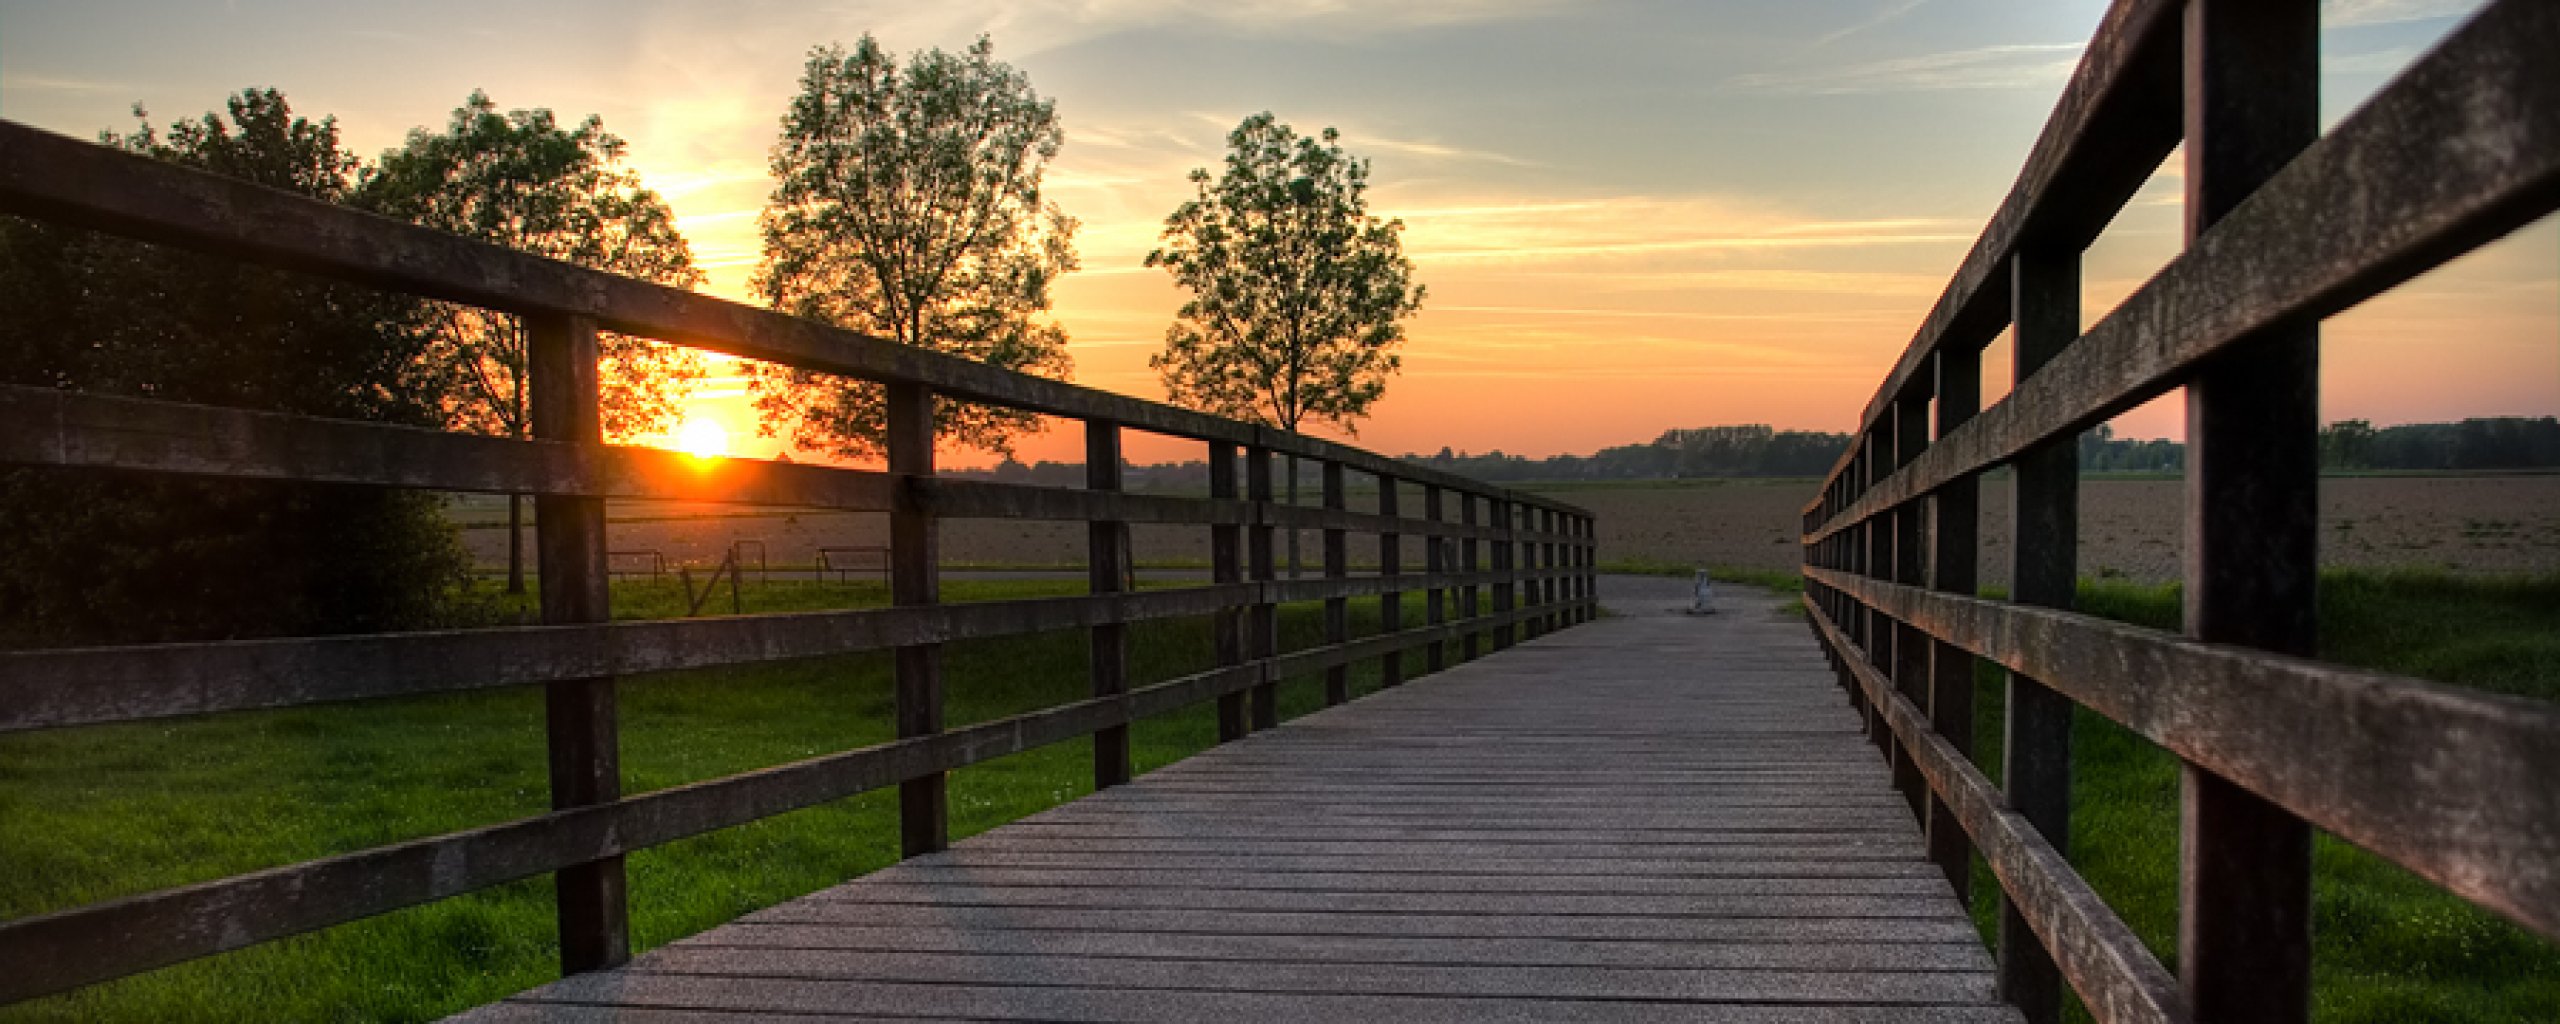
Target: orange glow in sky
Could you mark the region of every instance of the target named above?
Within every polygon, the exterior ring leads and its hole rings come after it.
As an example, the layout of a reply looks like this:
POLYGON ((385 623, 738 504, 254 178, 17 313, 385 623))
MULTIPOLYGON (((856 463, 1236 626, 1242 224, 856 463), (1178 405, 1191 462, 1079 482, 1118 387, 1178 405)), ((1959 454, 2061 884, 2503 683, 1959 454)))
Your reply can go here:
MULTIPOLYGON (((1078 221, 1080 266, 1054 292, 1079 384, 1156 400, 1164 391, 1147 364, 1183 296, 1143 261, 1196 167, 1217 167, 1236 121, 1266 108, 1306 133, 1336 125, 1348 150, 1373 162, 1371 210, 1406 223, 1405 246, 1430 294, 1408 328, 1403 370, 1352 441, 1387 453, 1498 449, 1538 456, 1646 441, 1668 428, 1745 423, 1846 432, 2008 190, 2106 5, 2104 0, 1722 0, 1674 5, 1592 0, 1487 0, 1039 3, 993 0, 693 3, 562 0, 460 47, 431 14, 385 0, 178 5, 102 1, 13 7, 0 18, 0 116, 83 137, 132 125, 126 108, 141 100, 159 123, 213 108, 245 84, 278 86, 304 115, 337 117, 346 146, 370 158, 482 87, 503 108, 549 106, 569 122, 592 112, 629 143, 628 161, 672 206, 714 293, 741 301, 760 250, 755 218, 771 188, 765 161, 809 46, 874 33, 889 49, 960 48, 982 33, 1058 107, 1066 135, 1043 192, 1078 221)), ((2322 415, 2393 422, 2560 413, 2560 224, 2550 218, 2325 324, 2322 415)), ((2327 0, 2322 43, 2324 116, 2340 119, 2478 7, 2481 0, 2327 0)), ((2183 182, 2173 156, 2085 257, 2084 321, 2096 322, 2178 252, 2183 182)), ((720 359, 668 446, 709 454, 774 455, 733 364, 720 359)), ((2174 395, 2118 419, 2120 436, 2180 436, 2184 406, 2174 395)), ((1057 428, 1018 443, 1022 459, 1080 460, 1081 431, 1057 428)), ((1200 458, 1198 445, 1131 438, 1132 460, 1200 458)), ((1986 362, 1986 400, 2007 390, 2002 346, 1986 362)), ((944 452, 947 465, 986 465, 984 453, 944 452)))

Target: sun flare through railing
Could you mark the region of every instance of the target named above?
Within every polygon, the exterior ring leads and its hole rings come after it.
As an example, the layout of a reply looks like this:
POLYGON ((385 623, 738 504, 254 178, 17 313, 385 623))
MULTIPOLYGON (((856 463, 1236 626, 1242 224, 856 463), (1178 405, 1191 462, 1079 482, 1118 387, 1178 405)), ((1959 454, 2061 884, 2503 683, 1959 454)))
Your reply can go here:
POLYGON ((1327 704, 1349 700, 1348 666, 1375 661, 1387 686, 1399 683, 1410 651, 1430 670, 1593 617, 1593 519, 1582 509, 1332 443, 922 351, 723 300, 530 256, 0 121, 0 212, 521 316, 529 327, 533 438, 523 440, 38 388, 0 387, 0 465, 536 496, 540 626, 0 653, 0 733, 510 686, 544 686, 552 812, 0 923, 0 1003, 19 1001, 545 874, 554 876, 564 971, 618 965, 631 955, 623 858, 629 852, 878 789, 898 788, 901 848, 910 857, 946 845, 945 773, 1049 744, 1092 735, 1096 787, 1131 779, 1131 723, 1215 699, 1222 742, 1277 724, 1277 684, 1322 672, 1327 704), (890 608, 655 621, 612 621, 605 500, 637 497, 887 514, 890 608), (860 652, 894 651, 896 741, 634 795, 622 794, 615 693, 617 676, 860 652), (602 444, 597 332, 612 331, 886 385, 887 471, 734 459, 602 444), (1089 522, 1087 595, 946 604, 940 601, 939 523, 960 518, 1089 522), (943 726, 943 644, 1056 630, 1089 631, 1091 698, 957 729, 943 726), (1089 480, 1081 490, 935 476, 936 402, 999 405, 1083 424, 1089 480), (1122 438, 1132 430, 1204 443, 1212 477, 1207 498, 1123 491, 1122 438), (1198 526, 1210 531, 1214 580, 1202 586, 1140 591, 1132 579, 1131 524, 1198 526), (1151 685, 1132 686, 1130 625, 1193 615, 1211 617, 1216 667, 1151 685), (1272 540, 1283 529, 1323 531, 1323 577, 1278 579, 1272 540), (1273 501, 1275 455, 1317 462, 1324 477, 1321 508, 1273 501), (1322 644, 1283 651, 1276 609, 1296 601, 1327 603, 1322 644), (1345 606, 1375 597, 1384 632, 1353 639, 1345 606), (1347 535, 1377 537, 1377 571, 1350 573, 1347 535), (1346 508, 1346 472, 1375 481, 1375 512, 1346 508), (1423 623, 1403 621, 1404 594, 1423 594, 1423 623), (1418 541, 1423 572, 1403 559, 1418 541))

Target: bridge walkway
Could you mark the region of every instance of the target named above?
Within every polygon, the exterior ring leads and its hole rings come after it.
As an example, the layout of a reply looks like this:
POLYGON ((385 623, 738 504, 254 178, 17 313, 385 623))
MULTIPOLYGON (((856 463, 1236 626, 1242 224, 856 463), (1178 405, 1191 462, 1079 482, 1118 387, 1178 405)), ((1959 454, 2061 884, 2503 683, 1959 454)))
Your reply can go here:
POLYGON ((1944 880, 1923 856, 1922 837, 1800 618, 1779 613, 1776 595, 1733 587, 1717 616, 1674 615, 1680 582, 1613 579, 1602 588, 1613 615, 1203 753, 1115 788, 658 949, 619 969, 567 978, 458 1018, 477 1024, 524 1022, 702 1022, 790 1017, 851 1020, 1318 1021, 2011 1022, 2020 1018, 1994 999, 1990 959, 1944 880))

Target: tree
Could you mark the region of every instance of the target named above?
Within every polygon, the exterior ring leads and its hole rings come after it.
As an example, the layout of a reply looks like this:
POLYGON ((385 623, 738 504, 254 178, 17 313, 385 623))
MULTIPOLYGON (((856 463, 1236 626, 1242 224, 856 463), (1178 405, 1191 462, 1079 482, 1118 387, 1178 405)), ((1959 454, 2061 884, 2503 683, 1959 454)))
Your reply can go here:
MULTIPOLYGON (((1404 339, 1402 320, 1418 311, 1425 294, 1400 246, 1401 220, 1381 221, 1366 210, 1369 162, 1346 155, 1333 128, 1306 139, 1265 111, 1246 118, 1229 136, 1225 172, 1213 180, 1205 167, 1189 175, 1197 194, 1167 218, 1163 247, 1148 254, 1146 265, 1164 267, 1190 295, 1167 332, 1165 349, 1150 358, 1173 402, 1298 433, 1306 420, 1330 422, 1352 434, 1401 364, 1393 349, 1404 339)), ((1297 503, 1298 476, 1294 456, 1286 473, 1290 503, 1297 503)), ((1294 574, 1299 561, 1296 530, 1289 533, 1289 561, 1294 574)))
MULTIPOLYGON (((444 133, 413 129, 403 148, 387 153, 363 183, 361 201, 375 209, 412 222, 545 257, 688 289, 703 279, 666 203, 622 163, 627 145, 592 115, 574 128, 563 128, 547 108, 500 113, 485 92, 476 91, 453 113, 444 133)), ((435 303, 435 334, 427 362, 446 380, 448 422, 460 428, 520 438, 529 434, 528 333, 519 316, 469 306, 435 303)), ((644 339, 608 334, 599 339, 603 427, 609 436, 626 437, 664 429, 680 418, 682 399, 704 374, 701 358, 690 350, 644 339)), ((509 496, 509 593, 523 592, 522 495, 509 496)))
MULTIPOLYGON (((835 45, 812 50, 769 163, 777 183, 760 221, 764 254, 751 286, 778 311, 1019 372, 1064 379, 1070 370, 1063 329, 1034 319, 1051 307, 1051 283, 1077 266, 1071 243, 1076 223, 1041 195, 1042 173, 1063 142, 1053 102, 1036 94, 1021 71, 996 60, 985 36, 960 55, 934 49, 912 55, 903 65, 866 34, 850 53, 835 45)), ((769 436, 785 423, 795 445, 857 460, 879 456, 885 439, 885 397, 879 386, 798 369, 755 365, 750 383, 769 436)), ((939 437, 1009 456, 1011 437, 1038 427, 1035 415, 943 401, 935 412, 939 437)))
MULTIPOLYGON (((444 621, 450 595, 467 581, 468 562, 436 495, 382 489, 27 468, 0 472, 0 535, 16 540, 0 569, 0 643, 30 645, 178 641, 413 628, 444 621)), ((0 216, 0 382, 378 422, 429 426, 441 418, 435 380, 420 373, 428 338, 418 300, 35 221, 0 216)), ((145 156, 334 202, 349 200, 358 160, 340 147, 335 120, 297 117, 281 94, 269 88, 229 96, 225 110, 155 130, 138 106, 132 134, 103 133, 100 142, 145 156)))

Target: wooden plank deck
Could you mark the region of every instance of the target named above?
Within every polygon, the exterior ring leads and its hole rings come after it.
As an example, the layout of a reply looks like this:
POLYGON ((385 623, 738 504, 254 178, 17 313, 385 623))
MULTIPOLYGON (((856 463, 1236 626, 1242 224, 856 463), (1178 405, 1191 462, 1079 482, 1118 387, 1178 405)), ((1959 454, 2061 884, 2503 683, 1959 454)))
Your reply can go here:
POLYGON ((457 1018, 471 1022, 706 1022, 801 1016, 854 1020, 1343 1021, 2009 1022, 2020 1018, 1994 1001, 1989 957, 1923 850, 1917 830, 1800 620, 1770 613, 1775 597, 1733 595, 1727 614, 1701 618, 1659 614, 1679 591, 1629 594, 1622 580, 1612 601, 1621 613, 1205 753, 1113 789, 651 952, 622 969, 568 978, 457 1018))

